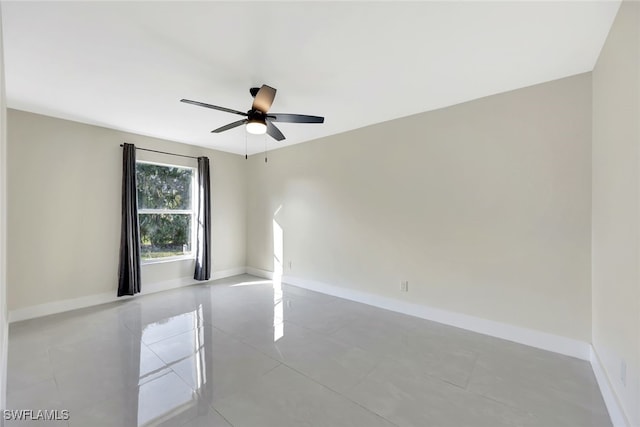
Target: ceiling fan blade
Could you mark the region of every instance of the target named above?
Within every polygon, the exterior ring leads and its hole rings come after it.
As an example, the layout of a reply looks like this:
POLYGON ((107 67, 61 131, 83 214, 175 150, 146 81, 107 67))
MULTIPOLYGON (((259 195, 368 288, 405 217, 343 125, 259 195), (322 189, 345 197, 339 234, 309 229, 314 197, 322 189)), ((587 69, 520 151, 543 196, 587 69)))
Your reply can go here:
POLYGON ((234 128, 240 126, 248 121, 247 119, 243 119, 226 125, 211 131, 213 133, 220 133, 234 128))
POLYGON ((324 117, 317 116, 303 115, 297 114, 275 113, 270 113, 267 117, 277 122, 300 123, 324 123, 324 117))
POLYGON ((279 129, 272 123, 268 120, 266 120, 267 131, 267 135, 268 134, 277 141, 281 141, 285 139, 285 137, 279 129))
POLYGON ((249 115, 247 113, 227 108, 213 105, 191 100, 185 99, 181 99, 180 102, 186 103, 194 105, 203 107, 217 110, 235 114, 245 116, 249 115))
POLYGON ((264 113, 268 111, 272 104, 276 94, 276 89, 271 87, 267 85, 262 85, 255 97, 252 105, 252 109, 258 110, 264 113))

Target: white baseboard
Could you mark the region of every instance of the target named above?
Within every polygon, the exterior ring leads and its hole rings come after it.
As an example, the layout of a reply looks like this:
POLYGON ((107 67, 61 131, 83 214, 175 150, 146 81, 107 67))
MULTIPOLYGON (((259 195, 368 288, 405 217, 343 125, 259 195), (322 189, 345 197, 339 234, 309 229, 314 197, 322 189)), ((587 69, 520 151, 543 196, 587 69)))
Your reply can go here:
MULTIPOLYGON (((247 267, 242 266, 244 267, 239 267, 231 269, 223 270, 215 272, 212 273, 210 280, 216 280, 230 277, 247 273, 247 267)), ((202 282, 197 282, 200 283, 204 283, 202 282)))
POLYGON ((270 271, 259 269, 252 267, 246 267, 246 273, 254 276, 269 279, 273 279, 274 275, 274 273, 270 271))
MULTIPOLYGON (((97 294, 36 305, 9 311, 9 320, 10 323, 88 307, 149 294, 208 282, 198 281, 190 277, 182 278, 148 284, 143 284, 142 291, 135 296, 129 296, 117 297, 116 290, 112 292, 97 294)), ((237 268, 213 272, 210 280, 215 280, 246 273, 246 267, 241 267, 237 268)))
POLYGON ((599 387, 613 425, 615 427, 631 427, 621 406, 595 348, 591 347, 591 353, 590 362, 599 387))
POLYGON ((589 343, 548 333, 472 316, 399 300, 366 292, 349 289, 311 280, 286 275, 281 279, 284 283, 358 302, 456 327, 507 340, 589 361, 591 357, 591 347, 589 343))
POLYGON ((118 300, 114 292, 112 293, 104 293, 81 297, 56 301, 48 303, 35 305, 9 311, 9 322, 11 323, 49 315, 106 303, 118 300))

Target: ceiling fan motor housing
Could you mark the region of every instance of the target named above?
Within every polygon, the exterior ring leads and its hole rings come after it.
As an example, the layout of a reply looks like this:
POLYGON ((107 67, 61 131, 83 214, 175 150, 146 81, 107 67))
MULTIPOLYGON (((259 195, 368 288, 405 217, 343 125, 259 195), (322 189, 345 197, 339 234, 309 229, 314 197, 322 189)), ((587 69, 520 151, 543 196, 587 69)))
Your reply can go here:
POLYGON ((260 110, 252 109, 247 112, 247 117, 249 121, 265 121, 267 115, 261 111, 260 110))

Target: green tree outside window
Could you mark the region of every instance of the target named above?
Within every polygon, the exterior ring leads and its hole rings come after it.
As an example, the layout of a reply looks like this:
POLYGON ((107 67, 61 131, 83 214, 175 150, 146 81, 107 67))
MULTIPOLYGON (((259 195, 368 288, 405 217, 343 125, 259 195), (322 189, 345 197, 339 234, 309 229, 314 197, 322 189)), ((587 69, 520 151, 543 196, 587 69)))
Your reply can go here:
POLYGON ((186 255, 191 253, 191 234, 193 213, 192 196, 193 169, 145 163, 137 163, 136 167, 141 248, 141 259, 153 259, 186 255))

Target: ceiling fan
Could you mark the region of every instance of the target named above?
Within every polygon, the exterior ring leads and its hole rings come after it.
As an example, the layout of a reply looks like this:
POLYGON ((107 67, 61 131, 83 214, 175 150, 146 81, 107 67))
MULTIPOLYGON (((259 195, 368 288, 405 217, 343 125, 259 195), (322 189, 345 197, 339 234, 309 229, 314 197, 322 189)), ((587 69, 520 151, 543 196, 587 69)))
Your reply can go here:
POLYGON ((239 115, 246 118, 231 123, 211 131, 213 133, 220 133, 245 124, 247 132, 254 134, 262 134, 266 133, 277 141, 281 141, 286 138, 282 133, 272 122, 295 123, 324 123, 324 117, 306 115, 283 113, 268 113, 276 94, 276 89, 267 85, 263 85, 259 88, 255 87, 250 89, 251 94, 254 99, 251 109, 245 113, 240 111, 187 99, 181 99, 180 101, 186 103, 239 115))

